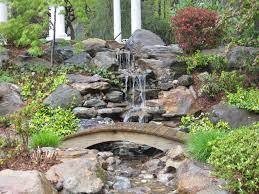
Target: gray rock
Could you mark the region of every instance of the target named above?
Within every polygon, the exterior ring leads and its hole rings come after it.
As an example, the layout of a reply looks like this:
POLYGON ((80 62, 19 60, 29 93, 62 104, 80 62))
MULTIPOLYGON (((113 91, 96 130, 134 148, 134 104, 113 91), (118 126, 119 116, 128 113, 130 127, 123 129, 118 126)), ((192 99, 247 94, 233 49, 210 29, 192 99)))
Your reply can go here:
POLYGON ((255 122, 259 121, 259 114, 254 113, 243 109, 240 109, 227 103, 222 101, 219 104, 212 106, 209 112, 210 117, 213 122, 217 122, 221 120, 225 121, 229 123, 231 127, 237 127, 245 125, 249 125, 255 122))
POLYGON ((178 85, 182 86, 186 86, 187 87, 193 84, 194 82, 194 81, 191 75, 182 75, 182 76, 178 78, 178 85))
POLYGON ((99 92, 107 90, 110 88, 110 83, 106 82, 95 82, 91 83, 75 83, 71 84, 72 87, 77 90, 83 95, 86 95, 88 93, 95 92, 99 92))
POLYGON ((175 178, 175 175, 170 173, 159 173, 157 176, 157 180, 162 183, 165 184, 169 183, 171 180, 175 178))
POLYGON ((136 187, 134 188, 128 189, 125 191, 126 193, 139 194, 146 194, 151 192, 151 189, 148 187, 136 187))
POLYGON ((107 93, 106 96, 106 100, 111 102, 118 103, 122 101, 123 101, 124 94, 122 93, 124 92, 118 91, 111 91, 107 93))
POLYGON ((85 46, 86 51, 93 57, 97 54, 96 53, 107 50, 105 47, 106 47, 106 41, 101 39, 95 38, 91 38, 87 39, 82 41, 82 42, 85 46))
POLYGON ((86 101, 85 102, 83 106, 88 108, 92 108, 92 107, 100 109, 98 108, 105 108, 107 107, 107 103, 102 100, 97 98, 92 98, 94 99, 90 99, 86 101))
POLYGON ((148 59, 141 59, 137 60, 137 63, 138 65, 142 70, 149 69, 153 71, 155 75, 155 78, 161 82, 166 83, 171 80, 171 81, 181 76, 182 75, 186 74, 186 64, 183 62, 177 59, 176 56, 169 58, 162 58, 152 59, 154 58, 148 59))
POLYGON ((0 68, 8 62, 9 58, 8 50, 2 47, 0 49, 0 68))
POLYGON ((44 104, 54 108, 59 107, 64 108, 68 108, 77 106, 81 106, 82 102, 82 97, 79 91, 70 87, 70 86, 63 84, 62 84, 49 96, 43 101, 44 104))
POLYGON ((152 174, 141 174, 138 176, 144 179, 154 179, 154 175, 152 174))
POLYGON ((57 192, 53 187, 52 185, 46 178, 43 174, 37 171, 15 171, 11 170, 7 169, 9 170, 4 170, 0 172, 0 193, 20 193, 41 194, 57 194, 57 192))
POLYGON ((119 165, 117 169, 115 171, 116 174, 120 176, 126 177, 130 177, 137 176, 139 174, 138 170, 132 168, 125 165, 119 165))
POLYGON ((156 173, 160 170, 165 166, 164 162, 163 162, 159 159, 154 159, 147 161, 144 165, 144 166, 149 173, 156 173))
POLYGON ((80 129, 79 127, 79 131, 83 131, 89 129, 87 128, 93 127, 97 125, 104 124, 109 124, 114 123, 112 119, 111 118, 107 118, 97 117, 98 118, 86 119, 81 119, 79 123, 80 129))
POLYGON ((131 184, 129 179, 125 177, 118 176, 116 177, 115 178, 115 182, 113 186, 114 189, 119 191, 124 190, 131 188, 131 184))
POLYGON ((163 91, 167 91, 175 87, 175 83, 172 81, 164 82, 166 81, 160 81, 158 82, 159 88, 163 91))
POLYGON ((146 46, 161 45, 165 45, 165 44, 161 38, 152 32, 148 30, 140 29, 142 30, 136 30, 128 40, 125 45, 126 49, 128 49, 132 52, 138 52, 142 47, 146 46))
POLYGON ((79 74, 69 74, 68 73, 67 78, 70 81, 68 82, 72 84, 75 83, 88 83, 101 82, 105 82, 109 80, 105 79, 98 75, 88 76, 83 75, 79 74))
POLYGON ((123 108, 105 108, 103 109, 98 109, 97 111, 99 116, 108 117, 114 118, 112 117, 120 115, 125 112, 125 109, 123 108))
POLYGON ((198 106, 194 96, 190 90, 183 86, 180 86, 175 89, 171 89, 170 91, 165 91, 161 92, 161 94, 158 100, 152 100, 157 103, 166 110, 166 113, 162 115, 163 117, 170 118, 181 115, 192 114, 200 110, 200 107, 198 106))
POLYGON ((99 193, 103 190, 104 185, 103 181, 99 178, 98 177, 97 173, 99 174, 101 170, 100 167, 98 169, 98 163, 96 158, 90 158, 85 157, 83 158, 82 158, 66 160, 62 163, 51 167, 47 172, 46 175, 48 179, 52 182, 56 182, 56 183, 60 182, 63 183, 63 192, 66 193, 99 193))
POLYGON ((98 155, 99 156, 105 160, 108 158, 113 156, 113 153, 111 152, 105 151, 103 152, 99 152, 98 155))
POLYGON ((184 150, 183 146, 179 145, 176 146, 168 151, 166 155, 167 157, 173 160, 178 160, 182 158, 184 158, 185 154, 184 155, 184 150))
POLYGON ((165 113, 166 112, 162 107, 158 106, 153 107, 147 106, 146 108, 145 106, 145 110, 148 114, 155 115, 161 115, 165 113))
MULTIPOLYGON (((74 50, 73 46, 67 46, 57 45, 55 48, 54 58, 56 62, 61 63, 62 63, 66 60, 70 58, 74 55, 74 50)), ((52 49, 50 45, 45 51, 44 56, 48 58, 50 58, 51 54, 51 51, 52 49)))
POLYGON ((79 118, 81 118, 88 119, 93 118, 97 116, 97 111, 93 108, 77 107, 73 109, 73 113, 79 118))
POLYGON ((186 160, 179 168, 177 171, 177 189, 179 193, 206 193, 209 189, 210 193, 229 193, 227 192, 222 189, 226 183, 210 175, 214 172, 212 172, 210 167, 205 165, 199 164, 189 160, 186 160))
POLYGON ((259 48, 249 47, 240 46, 236 46, 234 47, 229 49, 226 56, 227 57, 228 65, 228 69, 236 69, 238 70, 248 63, 252 61, 259 52, 259 48))
POLYGON ((20 90, 18 86, 13 84, 7 83, 0 83, 0 116, 4 116, 15 112, 22 107, 23 103, 20 94, 20 90))
POLYGON ((140 57, 141 58, 152 58, 156 59, 167 58, 171 58, 175 59, 177 55, 182 55, 183 53, 182 49, 181 49, 178 47, 177 49, 176 46, 172 45, 167 46, 157 45, 154 45, 150 46, 145 46, 141 48, 138 54, 140 57))
POLYGON ((107 69, 113 71, 118 70, 118 66, 116 56, 116 52, 111 51, 108 51, 104 52, 98 52, 95 57, 91 60, 91 66, 98 66, 96 67, 107 69))
POLYGON ((89 65, 92 58, 88 53, 84 52, 81 53, 76 55, 74 55, 70 58, 64 61, 64 64, 67 65, 73 65, 77 66, 84 67, 89 65))

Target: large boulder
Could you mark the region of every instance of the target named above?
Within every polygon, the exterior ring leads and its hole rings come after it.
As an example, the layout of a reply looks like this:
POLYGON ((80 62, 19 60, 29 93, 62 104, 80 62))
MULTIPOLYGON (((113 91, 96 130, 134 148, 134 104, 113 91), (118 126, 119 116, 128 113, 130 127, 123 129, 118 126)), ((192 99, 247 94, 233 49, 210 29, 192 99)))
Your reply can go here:
POLYGON ((55 108, 59 107, 64 108, 68 108, 77 106, 81 106, 82 102, 82 97, 79 91, 67 85, 63 84, 62 84, 51 94, 45 99, 43 103, 48 106, 55 108))
POLYGON ((140 49, 145 46, 161 45, 165 45, 164 41, 158 36, 152 32, 148 30, 140 29, 141 30, 136 30, 128 40, 126 43, 125 47, 130 50, 130 51, 135 53, 139 52, 140 49))
POLYGON ((95 66, 101 68, 110 70, 114 71, 118 69, 118 65, 116 57, 116 52, 112 51, 107 51, 103 52, 98 52, 95 57, 91 60, 91 66, 95 66))
MULTIPOLYGON (((58 44, 55 46, 54 59, 56 63, 62 63, 66 60, 72 57, 73 57, 74 53, 74 47, 69 45, 68 46, 60 45, 62 44, 58 44)), ((44 58, 50 58, 52 50, 52 48, 50 45, 44 52, 44 58)))
POLYGON ((9 59, 9 57, 8 50, 4 48, 1 47, 0 50, 0 68, 4 65, 6 64, 9 59))
POLYGON ((22 99, 20 95, 20 90, 18 86, 13 84, 7 83, 0 83, 0 116, 5 116, 5 115, 13 113, 19 109, 23 104, 22 99))
POLYGON ((189 160, 187 160, 181 164, 177 171, 177 189, 178 193, 189 193, 187 194, 197 193, 202 194, 200 193, 207 194, 213 193, 218 194, 227 194, 228 192, 222 189, 222 188, 225 183, 224 181, 218 179, 213 176, 211 176, 212 172, 210 168, 210 167, 199 164, 189 160))
POLYGON ((87 155, 87 158, 85 157, 74 159, 67 160, 60 164, 53 166, 47 171, 46 176, 51 182, 57 185, 61 184, 63 189, 63 193, 90 193, 94 194, 97 193, 101 193, 104 186, 104 180, 101 180, 102 175, 103 171, 99 165, 96 156, 92 156, 87 155))
POLYGON ((0 172, 0 193, 13 193, 13 194, 17 193, 44 194, 57 194, 57 192, 43 174, 37 171, 15 171, 11 170, 7 169, 9 170, 4 170, 0 172))
POLYGON ((165 91, 161 92, 159 99, 152 101, 157 103, 161 106, 166 110, 166 113, 162 115, 165 117, 172 117, 189 114, 193 114, 198 111, 199 111, 199 107, 197 105, 196 101, 195 96, 192 92, 192 91, 185 87, 181 86, 180 86, 175 89, 171 89, 170 91, 165 91))
POLYGON ((217 122, 221 120, 222 120, 229 123, 231 127, 237 127, 245 125, 248 125, 253 123, 259 121, 259 114, 253 113, 243 109, 238 108, 227 103, 223 101, 218 104, 211 107, 209 111, 209 114, 212 121, 217 122))
POLYGON ((95 56, 97 52, 99 52, 107 50, 105 47, 106 47, 106 41, 101 39, 95 38, 90 38, 88 39, 82 41, 82 42, 85 46, 86 51, 93 57, 95 56))
POLYGON ((259 48, 249 47, 240 46, 236 46, 231 48, 230 48, 227 53, 226 57, 227 57, 228 64, 228 68, 231 69, 238 69, 238 70, 249 63, 253 62, 253 60, 259 52, 259 48))
POLYGON ((79 91, 80 91, 81 94, 84 95, 90 92, 98 92, 106 90, 110 88, 110 84, 107 79, 105 79, 101 77, 98 75, 90 76, 86 76, 78 74, 69 74, 67 77, 72 87, 79 91))
POLYGON ((81 53, 76 55, 75 55, 68 59, 64 61, 64 64, 67 65, 73 65, 77 66, 84 67, 89 65, 92 58, 88 53, 84 52, 81 53))
POLYGON ((167 83, 171 80, 172 81, 182 75, 186 74, 186 64, 175 57, 173 57, 171 58, 147 59, 142 58, 142 59, 137 60, 137 63, 140 68, 144 70, 147 69, 148 69, 152 70, 155 75, 157 80, 163 83, 167 83))

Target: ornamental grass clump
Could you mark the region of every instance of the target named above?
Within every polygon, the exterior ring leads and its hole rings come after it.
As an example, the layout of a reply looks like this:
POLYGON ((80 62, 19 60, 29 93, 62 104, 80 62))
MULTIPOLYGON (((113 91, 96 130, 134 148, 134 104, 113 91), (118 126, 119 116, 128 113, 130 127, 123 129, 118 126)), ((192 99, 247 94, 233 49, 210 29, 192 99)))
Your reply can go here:
POLYGON ((194 159, 204 162, 206 162, 209 157, 211 154, 212 147, 212 143, 216 140, 221 138, 225 136, 226 134, 227 133, 220 131, 214 130, 212 131, 199 131, 195 133, 189 135, 189 137, 187 143, 187 149, 190 154, 194 159))
POLYGON ((34 149, 44 147, 57 147, 60 143, 60 137, 56 134, 51 132, 45 131, 39 131, 41 132, 32 135, 29 146, 34 149))

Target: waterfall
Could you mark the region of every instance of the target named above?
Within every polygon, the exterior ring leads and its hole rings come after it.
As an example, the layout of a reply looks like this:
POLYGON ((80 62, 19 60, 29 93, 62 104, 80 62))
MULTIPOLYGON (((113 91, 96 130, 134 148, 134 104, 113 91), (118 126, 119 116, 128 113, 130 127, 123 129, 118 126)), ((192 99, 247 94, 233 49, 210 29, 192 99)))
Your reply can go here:
POLYGON ((128 112, 126 114, 124 118, 124 122, 128 122, 131 121, 132 117, 138 117, 138 122, 142 123, 147 122, 146 119, 146 115, 144 109, 145 109, 146 101, 146 75, 141 70, 136 67, 135 63, 135 59, 131 52, 127 50, 118 50, 116 54, 119 67, 119 72, 123 75, 125 82, 124 81, 125 89, 124 87, 125 96, 125 100, 129 101, 130 103, 130 108, 128 112))

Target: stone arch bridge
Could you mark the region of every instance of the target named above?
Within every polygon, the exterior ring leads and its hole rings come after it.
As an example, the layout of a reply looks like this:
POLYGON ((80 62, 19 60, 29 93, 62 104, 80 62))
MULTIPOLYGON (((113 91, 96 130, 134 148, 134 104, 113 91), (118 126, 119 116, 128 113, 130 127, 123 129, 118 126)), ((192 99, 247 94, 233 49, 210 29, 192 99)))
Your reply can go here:
POLYGON ((139 144, 144 144, 156 148, 160 150, 165 151, 171 148, 176 145, 183 144, 186 139, 186 134, 180 131, 176 128, 172 128, 161 125, 153 124, 126 123, 115 123, 113 124, 99 125, 82 131, 72 135, 66 137, 62 143, 61 148, 71 148, 75 147, 80 148, 87 148, 93 145, 105 142, 118 141, 126 141, 133 142, 139 144))

